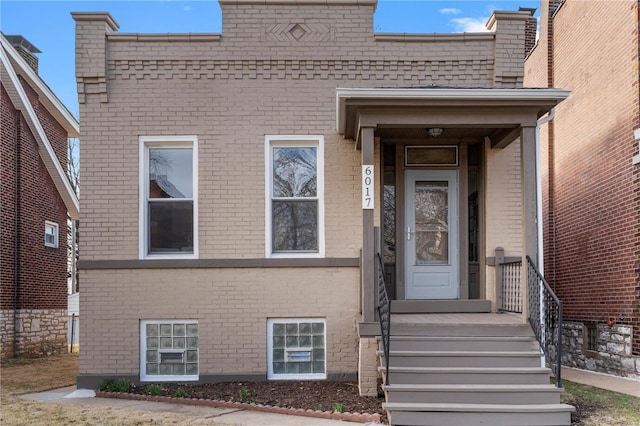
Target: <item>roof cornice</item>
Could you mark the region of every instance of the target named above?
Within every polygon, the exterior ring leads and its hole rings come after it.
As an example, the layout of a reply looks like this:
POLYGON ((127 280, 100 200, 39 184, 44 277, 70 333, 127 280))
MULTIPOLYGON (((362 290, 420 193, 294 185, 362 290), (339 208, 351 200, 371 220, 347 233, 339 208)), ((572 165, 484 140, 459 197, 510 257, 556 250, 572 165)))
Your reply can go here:
POLYGON ((41 101, 47 110, 51 113, 67 132, 70 137, 79 137, 79 124, 77 120, 44 82, 40 77, 26 62, 4 36, 0 33, 0 45, 14 64, 18 67, 18 72, 32 87, 39 95, 41 101))
MULTIPOLYGON (((3 77, 3 83, 10 86, 7 87, 7 92, 18 109, 23 110, 23 115, 27 123, 39 146, 39 152, 44 164, 56 187, 64 203, 71 218, 75 220, 79 218, 79 202, 66 174, 62 167, 32 106, 15 70, 7 54, 7 50, 4 47, 0 49, 0 62, 2 70, 8 76, 8 81, 3 77)), ((4 37, 0 36, 5 42, 4 37)))

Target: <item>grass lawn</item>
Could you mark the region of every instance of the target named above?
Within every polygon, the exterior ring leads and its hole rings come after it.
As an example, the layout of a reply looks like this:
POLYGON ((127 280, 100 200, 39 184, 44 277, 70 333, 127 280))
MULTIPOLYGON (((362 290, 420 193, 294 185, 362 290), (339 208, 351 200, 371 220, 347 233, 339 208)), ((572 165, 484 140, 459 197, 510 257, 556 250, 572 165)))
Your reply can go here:
MULTIPOLYGON (((68 354, 46 358, 36 359, 4 360, 0 367, 0 425, 65 425, 70 424, 85 425, 140 425, 144 424, 165 425, 185 422, 184 418, 164 413, 160 418, 157 414, 137 411, 131 409, 62 404, 53 402, 47 403, 26 401, 17 397, 17 395, 53 389, 74 384, 78 371, 78 354, 68 354)), ((566 381, 564 381, 565 391, 562 397, 564 402, 575 406, 577 410, 573 425, 588 426, 640 426, 640 398, 566 381)), ((188 424, 213 424, 209 420, 190 422, 188 424)))

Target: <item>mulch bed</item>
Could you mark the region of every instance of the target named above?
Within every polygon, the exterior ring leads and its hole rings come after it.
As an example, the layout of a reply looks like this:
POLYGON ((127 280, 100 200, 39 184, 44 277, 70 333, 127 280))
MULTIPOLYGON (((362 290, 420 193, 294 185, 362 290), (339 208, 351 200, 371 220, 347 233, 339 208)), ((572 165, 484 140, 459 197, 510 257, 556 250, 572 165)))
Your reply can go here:
MULTIPOLYGON (((227 383, 191 384, 163 383, 156 384, 161 390, 160 396, 174 397, 182 392, 179 388, 186 392, 187 397, 206 400, 224 401, 238 403, 295 409, 311 410, 315 412, 329 412, 342 411, 352 413, 380 414, 381 422, 386 423, 386 412, 382 409, 383 397, 364 397, 359 395, 358 384, 354 382, 322 381, 270 381, 268 382, 231 382, 227 383)), ((141 395, 149 395, 149 385, 131 385, 130 393, 141 395)))

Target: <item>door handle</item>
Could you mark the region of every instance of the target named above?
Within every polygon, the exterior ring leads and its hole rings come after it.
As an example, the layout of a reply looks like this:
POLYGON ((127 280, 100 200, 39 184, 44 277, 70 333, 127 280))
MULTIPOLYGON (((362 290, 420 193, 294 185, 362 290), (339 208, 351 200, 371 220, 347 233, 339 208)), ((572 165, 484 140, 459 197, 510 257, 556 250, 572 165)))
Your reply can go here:
POLYGON ((410 241, 411 239, 411 227, 409 227, 411 226, 407 227, 407 240, 410 241))

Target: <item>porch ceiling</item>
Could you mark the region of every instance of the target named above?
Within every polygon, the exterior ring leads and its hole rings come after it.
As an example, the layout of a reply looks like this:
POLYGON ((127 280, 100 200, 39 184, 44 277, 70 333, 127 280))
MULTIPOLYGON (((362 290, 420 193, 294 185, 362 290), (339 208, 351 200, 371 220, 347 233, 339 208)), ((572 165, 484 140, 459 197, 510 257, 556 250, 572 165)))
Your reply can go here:
POLYGON ((449 88, 431 87, 427 88, 387 89, 340 88, 336 89, 337 129, 345 138, 354 139, 359 146, 360 128, 375 128, 377 135, 386 138, 426 140, 425 127, 444 127, 447 140, 438 137, 438 142, 478 141, 488 137, 494 147, 501 148, 506 146, 518 137, 522 126, 535 126, 537 120, 569 95, 568 91, 555 89, 495 88, 449 88))

